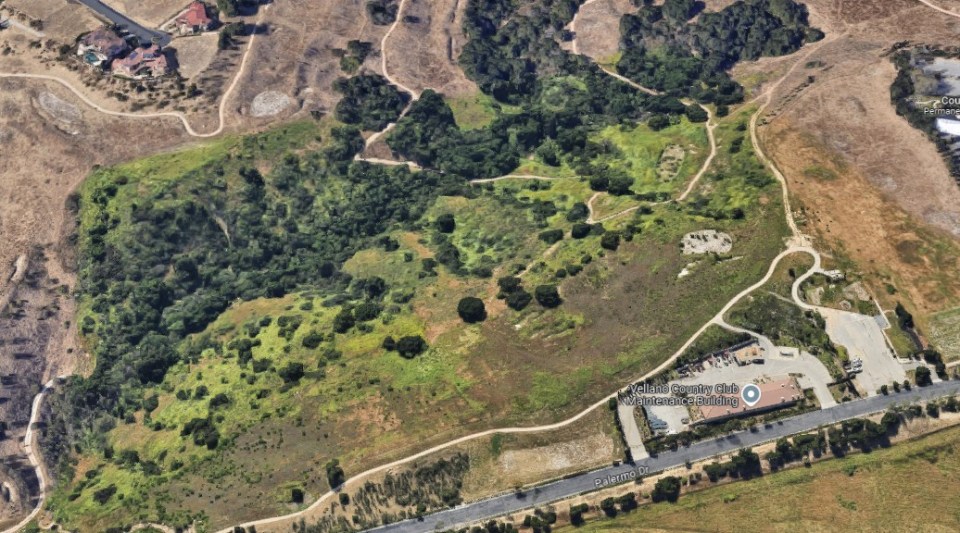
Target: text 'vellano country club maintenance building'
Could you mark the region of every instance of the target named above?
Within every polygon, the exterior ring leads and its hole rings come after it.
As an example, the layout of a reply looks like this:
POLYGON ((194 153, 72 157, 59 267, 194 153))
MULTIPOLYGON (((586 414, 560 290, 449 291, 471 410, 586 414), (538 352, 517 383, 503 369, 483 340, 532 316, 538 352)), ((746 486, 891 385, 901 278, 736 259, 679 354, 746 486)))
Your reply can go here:
POLYGON ((697 405, 693 407, 695 421, 694 424, 714 423, 737 417, 757 414, 794 405, 803 399, 803 392, 795 378, 787 376, 774 379, 770 381, 757 384, 761 391, 761 398, 755 405, 749 406, 740 399, 739 393, 727 393, 714 395, 731 401, 703 402, 711 405, 697 405))

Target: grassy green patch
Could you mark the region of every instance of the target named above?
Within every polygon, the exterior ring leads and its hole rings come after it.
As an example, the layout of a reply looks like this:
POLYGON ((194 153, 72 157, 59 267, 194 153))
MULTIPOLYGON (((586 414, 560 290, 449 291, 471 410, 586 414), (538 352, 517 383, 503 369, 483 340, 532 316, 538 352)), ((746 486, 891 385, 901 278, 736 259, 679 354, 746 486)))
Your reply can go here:
POLYGON ((500 113, 512 114, 518 112, 519 108, 498 102, 488 95, 479 92, 475 94, 445 99, 453 112, 457 125, 464 130, 470 130, 483 128, 489 125, 496 117, 500 113))
POLYGON ((946 361, 953 361, 960 360, 960 308, 942 312, 934 315, 929 318, 929 329, 930 339, 933 344, 942 354, 946 361))
POLYGON ((592 139, 598 142, 610 142, 614 148, 613 154, 601 157, 597 164, 606 164, 612 173, 621 173, 633 179, 632 191, 641 194, 648 194, 660 192, 676 193, 684 187, 688 179, 700 169, 709 152, 709 148, 705 127, 702 123, 692 123, 684 118, 679 123, 655 132, 644 124, 633 126, 611 126, 603 129, 592 139), (675 162, 670 164, 667 159, 675 162))

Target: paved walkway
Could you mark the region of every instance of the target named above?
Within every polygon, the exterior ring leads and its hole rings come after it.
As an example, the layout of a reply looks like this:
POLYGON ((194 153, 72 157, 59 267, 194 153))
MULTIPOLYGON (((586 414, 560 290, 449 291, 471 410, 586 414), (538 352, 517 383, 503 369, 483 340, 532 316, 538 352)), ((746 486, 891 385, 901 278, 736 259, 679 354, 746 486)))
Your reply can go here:
POLYGON ((642 437, 635 415, 635 405, 617 402, 617 410, 618 416, 622 429, 624 438, 629 448, 634 461, 645 459, 649 457, 644 445, 642 437))

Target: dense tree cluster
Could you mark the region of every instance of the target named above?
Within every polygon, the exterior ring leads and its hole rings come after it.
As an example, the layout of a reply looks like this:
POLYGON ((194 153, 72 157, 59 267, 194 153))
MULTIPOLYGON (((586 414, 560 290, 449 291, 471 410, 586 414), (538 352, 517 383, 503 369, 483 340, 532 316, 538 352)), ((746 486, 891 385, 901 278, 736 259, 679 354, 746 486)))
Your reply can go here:
POLYGON ((654 502, 660 502, 664 501, 671 502, 676 502, 679 498, 681 487, 681 478, 674 476, 666 476, 657 481, 651 493, 651 500, 654 502))
POLYGON ((340 64, 341 70, 347 73, 352 74, 356 72, 373 50, 373 45, 371 42, 356 40, 348 41, 346 50, 335 50, 335 53, 340 54, 340 64))
POLYGON ((782 55, 794 52, 806 42, 820 39, 824 35, 808 25, 806 7, 791 0, 746 0, 734 3, 719 11, 701 13, 694 24, 689 21, 698 11, 701 4, 692 0, 668 0, 661 6, 647 5, 634 14, 625 15, 621 20, 622 56, 617 66, 619 72, 642 84, 671 94, 692 96, 704 102, 714 102, 725 105, 740 102, 743 96, 742 88, 725 73, 740 60, 754 60, 764 56, 782 55))
POLYGON ((504 299, 509 307, 515 310, 519 311, 523 309, 533 300, 533 296, 522 287, 522 280, 518 277, 512 276, 509 276, 498 279, 499 291, 496 298, 504 299))
MULTIPOLYGON (((267 176, 243 162, 255 158, 263 139, 255 136, 244 140, 235 151, 177 179, 164 180, 156 187, 142 188, 121 173, 106 170, 92 177, 78 203, 83 223, 79 229, 79 293, 91 311, 80 327, 95 340, 91 348, 98 364, 89 378, 74 378, 58 402, 57 417, 51 424, 55 432, 71 434, 71 439, 50 438, 52 457, 60 456, 89 426, 106 427, 142 406, 136 389, 161 382, 168 368, 182 360, 197 361, 204 350, 232 351, 241 365, 251 365, 257 340, 237 339, 226 346, 200 334, 232 301, 281 296, 304 287, 339 296, 334 305, 346 303, 333 328, 342 332, 377 315, 386 286, 381 278, 353 280, 337 267, 357 250, 374 244, 378 235, 398 224, 413 224, 439 194, 460 194, 465 190, 461 178, 399 167, 388 168, 350 160, 363 143, 355 129, 340 128, 332 131, 326 148, 313 154, 281 157, 267 176)), ((216 446, 215 432, 198 421, 184 434, 209 447, 216 446)), ((284 315, 277 319, 280 337, 290 341, 300 326, 300 315, 284 315)), ((412 357, 426 348, 420 338, 398 342, 401 355, 412 357)), ((286 382, 293 385, 306 374, 306 369, 290 367, 278 370, 286 382)), ((307 336, 305 346, 320 346, 316 336, 307 336)))
POLYGON ((621 21, 624 54, 617 68, 624 74, 668 93, 662 96, 649 96, 609 76, 587 58, 562 51, 557 38, 579 8, 578 0, 538 0, 517 11, 518 4, 507 0, 471 0, 467 5, 464 29, 468 37, 459 60, 466 74, 496 100, 520 107, 519 112, 498 114, 488 127, 465 131, 458 129, 452 112, 439 95, 427 89, 386 140, 393 151, 424 166, 462 175, 469 179, 502 175, 514 169, 524 155, 535 152, 549 165, 558 165, 565 157, 581 175, 600 178, 594 185, 615 194, 628 194, 632 180, 591 165, 590 161, 611 148, 587 141, 587 130, 602 124, 629 123, 648 117, 651 128, 664 128, 685 115, 695 122, 707 119, 701 107, 684 105, 677 97, 688 96, 723 105, 742 101, 742 89, 725 72, 739 60, 791 52, 819 35, 807 25, 805 7, 790 0, 753 0, 738 2, 720 12, 703 14, 694 25, 683 17, 695 11, 698 3, 685 0, 667 2, 664 6, 648 6, 621 21))
POLYGON ((483 301, 475 297, 465 297, 459 301, 457 308, 458 314, 463 321, 467 323, 475 323, 480 322, 486 319, 487 315, 483 301))
MULTIPOLYGON (((772 470, 777 470, 790 463, 808 459, 811 454, 815 457, 820 457, 826 450, 827 446, 826 437, 822 430, 816 433, 799 435, 792 439, 782 438, 777 441, 775 449, 767 453, 764 457, 768 462, 772 470)), ((715 481, 712 475, 710 480, 715 481)))
POLYGON ((369 17, 375 25, 389 25, 396 21, 399 8, 399 0, 369 0, 366 4, 366 10, 369 17))
POLYGON ((440 96, 426 90, 387 140, 394 151, 425 166, 459 174, 470 179, 503 175, 516 167, 521 157, 536 150, 551 164, 559 164, 560 154, 585 145, 587 124, 633 121, 641 118, 650 98, 604 73, 586 58, 569 54, 559 48, 554 35, 570 21, 579 3, 569 0, 540 0, 519 13, 514 2, 496 0, 472 0, 467 6, 464 28, 469 38, 460 57, 460 63, 469 77, 478 83, 482 91, 503 102, 522 106, 520 112, 498 115, 488 127, 465 131, 458 129, 452 113, 440 96))
POLYGON ((260 4, 260 0, 217 0, 217 6, 220 11, 231 17, 243 14, 247 14, 252 9, 260 4))
POLYGON ((893 415, 889 417, 885 415, 880 424, 867 419, 852 419, 841 423, 839 427, 830 428, 827 433, 830 448, 834 455, 841 456, 851 447, 865 451, 869 451, 876 447, 884 447, 889 445, 889 436, 896 433, 900 423, 899 417, 893 415))
POLYGON ((398 118, 405 107, 410 96, 400 91, 383 77, 375 74, 370 74, 338 79, 334 84, 334 88, 343 95, 335 109, 335 115, 338 120, 348 124, 359 125, 363 130, 379 131, 398 118))

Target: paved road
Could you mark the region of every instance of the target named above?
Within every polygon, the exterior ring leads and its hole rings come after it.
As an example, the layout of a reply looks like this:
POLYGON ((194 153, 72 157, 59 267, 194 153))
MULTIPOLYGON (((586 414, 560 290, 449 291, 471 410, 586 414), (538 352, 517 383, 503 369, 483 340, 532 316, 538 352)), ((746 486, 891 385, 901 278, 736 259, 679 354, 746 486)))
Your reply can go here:
POLYGON ((167 46, 171 40, 171 36, 167 33, 145 27, 134 21, 125 15, 104 4, 99 0, 76 0, 85 5, 102 17, 119 26, 125 29, 139 38, 143 44, 150 43, 155 39, 162 46, 167 46))
POLYGON ((844 403, 832 408, 807 413, 766 426, 758 426, 755 432, 746 431, 715 439, 700 442, 688 447, 637 462, 636 466, 628 465, 607 467, 549 484, 527 492, 523 497, 507 494, 429 515, 423 521, 409 520, 369 530, 378 533, 417 533, 447 529, 471 522, 489 519, 574 496, 595 489, 598 481, 621 476, 644 467, 650 474, 685 464, 688 460, 694 462, 791 435, 815 429, 822 426, 883 411, 896 404, 907 404, 960 393, 960 381, 946 381, 927 387, 889 396, 877 396, 859 401, 844 403))

